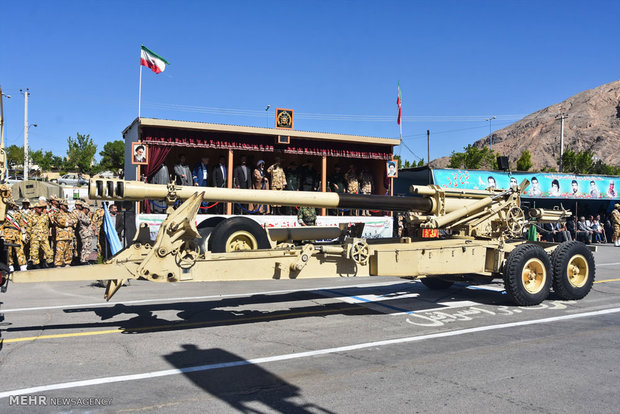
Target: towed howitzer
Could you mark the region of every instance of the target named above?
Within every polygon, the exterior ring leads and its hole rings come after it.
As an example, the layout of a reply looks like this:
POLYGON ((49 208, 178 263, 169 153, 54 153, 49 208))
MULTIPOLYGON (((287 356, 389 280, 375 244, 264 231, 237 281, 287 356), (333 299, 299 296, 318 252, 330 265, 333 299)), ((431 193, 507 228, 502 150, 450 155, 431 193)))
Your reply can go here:
POLYGON ((158 282, 179 282, 278 279, 308 277, 395 276, 421 279, 427 287, 448 288, 456 279, 473 275, 489 280, 502 277, 509 297, 520 306, 538 304, 548 296, 552 281, 563 290, 558 294, 564 298, 579 299, 589 292, 594 276, 594 263, 592 253, 582 243, 543 246, 520 238, 526 222, 520 206, 520 195, 529 183, 526 179, 517 187, 506 190, 459 190, 430 186, 412 186, 408 197, 356 195, 332 193, 273 191, 163 185, 109 179, 91 179, 89 193, 91 199, 133 201, 165 199, 169 208, 155 240, 151 240, 148 225, 140 226, 132 243, 103 264, 50 270, 37 270, 11 275, 14 282, 97 280, 108 280, 105 296, 108 301, 127 279, 142 279, 158 282), (346 228, 315 227, 267 230, 248 217, 212 217, 196 225, 196 213, 204 201, 230 202, 325 208, 377 209, 403 212, 410 230, 408 237, 367 240, 360 237, 359 225, 346 228), (554 270, 568 267, 572 270, 554 274, 554 270), (557 247, 564 253, 549 257, 557 247))

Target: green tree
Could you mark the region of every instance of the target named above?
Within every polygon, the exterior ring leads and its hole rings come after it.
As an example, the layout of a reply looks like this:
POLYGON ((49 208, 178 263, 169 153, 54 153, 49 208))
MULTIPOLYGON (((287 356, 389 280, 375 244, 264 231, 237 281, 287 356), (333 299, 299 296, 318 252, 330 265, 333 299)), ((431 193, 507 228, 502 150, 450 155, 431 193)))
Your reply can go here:
POLYGON ((529 171, 531 167, 532 169, 533 164, 531 158, 531 154, 529 150, 524 150, 521 155, 519 159, 517 161, 517 170, 520 171, 529 171))
POLYGON ((418 161, 417 166, 420 167, 421 167, 425 165, 425 162, 424 158, 422 158, 418 161))
POLYGON ((67 163, 67 167, 76 169, 82 173, 87 173, 92 171, 94 166, 94 158, 97 148, 92 139, 89 135, 83 135, 77 132, 75 140, 71 137, 68 138, 67 163))
POLYGON ((62 157, 56 156, 50 151, 36 150, 29 153, 31 159, 33 163, 39 166, 44 171, 49 171, 53 169, 58 169, 62 167, 63 161, 62 157))
POLYGON ((98 153, 102 157, 100 163, 102 169, 118 170, 124 168, 124 155, 125 145, 123 140, 117 140, 108 142, 104 145, 103 150, 98 153))
POLYGON ((484 168, 493 169, 497 169, 496 154, 494 151, 485 146, 480 148, 470 144, 464 148, 464 152, 458 153, 454 151, 452 152, 448 166, 450 168, 482 169, 484 168))
POLYGON ((23 165, 24 161, 24 151, 23 146, 11 145, 5 148, 7 156, 7 162, 9 167, 19 165, 23 165))
POLYGON ((589 150, 576 152, 569 148, 567 148, 563 154, 562 158, 563 164, 563 171, 569 173, 588 174, 593 172, 595 164, 593 151, 589 150))

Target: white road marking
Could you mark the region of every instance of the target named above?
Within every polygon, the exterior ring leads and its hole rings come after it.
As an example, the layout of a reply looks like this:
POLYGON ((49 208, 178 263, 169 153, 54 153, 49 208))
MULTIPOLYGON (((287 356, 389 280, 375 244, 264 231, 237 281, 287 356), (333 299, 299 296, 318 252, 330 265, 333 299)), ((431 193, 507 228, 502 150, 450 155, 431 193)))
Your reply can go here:
POLYGON ((484 326, 417 336, 392 339, 316 350, 304 352, 286 354, 224 363, 210 364, 177 369, 162 370, 137 374, 98 378, 60 383, 0 392, 0 399, 21 395, 46 392, 48 391, 130 381, 134 381, 174 375, 247 365, 255 365, 317 356, 344 352, 348 352, 377 347, 441 338, 502 329, 555 322, 616 313, 620 312, 620 307, 602 310, 524 321, 484 326))
POLYGON ((615 262, 613 263, 596 263, 596 267, 603 266, 609 266, 620 265, 620 262, 615 262))
POLYGON ((403 281, 394 281, 340 286, 320 287, 297 289, 293 289, 266 291, 245 293, 216 295, 163 298, 159 298, 136 300, 117 302, 103 302, 79 304, 62 305, 39 307, 20 308, 8 309, 0 309, 0 313, 33 311, 59 309, 65 309, 87 307, 111 307, 118 304, 134 304, 158 302, 186 301, 212 299, 216 299, 240 297, 245 297, 255 295, 263 295, 302 292, 332 289, 344 289, 364 287, 387 286, 387 285, 407 283, 417 283, 413 281, 401 280, 403 281))

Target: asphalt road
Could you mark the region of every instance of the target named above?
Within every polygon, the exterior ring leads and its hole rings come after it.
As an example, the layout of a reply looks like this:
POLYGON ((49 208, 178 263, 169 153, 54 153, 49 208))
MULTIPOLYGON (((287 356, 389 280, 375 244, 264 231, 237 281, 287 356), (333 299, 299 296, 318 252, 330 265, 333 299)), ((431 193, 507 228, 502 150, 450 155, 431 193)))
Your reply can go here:
POLYGON ((597 277, 591 293, 581 301, 560 301, 552 297, 539 306, 523 308, 510 305, 500 283, 481 286, 456 285, 446 291, 429 291, 420 282, 389 278, 364 278, 220 283, 158 284, 138 281, 120 290, 109 304, 102 301, 103 289, 79 283, 12 285, 0 298, 4 318, 0 327, 0 412, 188 412, 376 413, 468 413, 491 412, 514 413, 617 413, 620 402, 620 248, 605 246, 596 253, 597 277))

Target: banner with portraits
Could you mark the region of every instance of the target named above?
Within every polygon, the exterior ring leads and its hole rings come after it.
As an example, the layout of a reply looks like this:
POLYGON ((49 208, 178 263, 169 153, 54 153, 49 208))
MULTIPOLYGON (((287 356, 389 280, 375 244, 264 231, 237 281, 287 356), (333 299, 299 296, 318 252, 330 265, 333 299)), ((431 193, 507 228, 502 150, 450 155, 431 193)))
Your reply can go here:
POLYGON ((432 169, 434 183, 442 187, 451 188, 483 190, 490 187, 501 189, 506 189, 513 185, 517 185, 524 179, 530 180, 530 184, 522 196, 526 198, 557 198, 580 199, 596 199, 609 200, 618 199, 617 181, 620 184, 620 177, 569 174, 545 172, 509 172, 454 169, 432 169))

